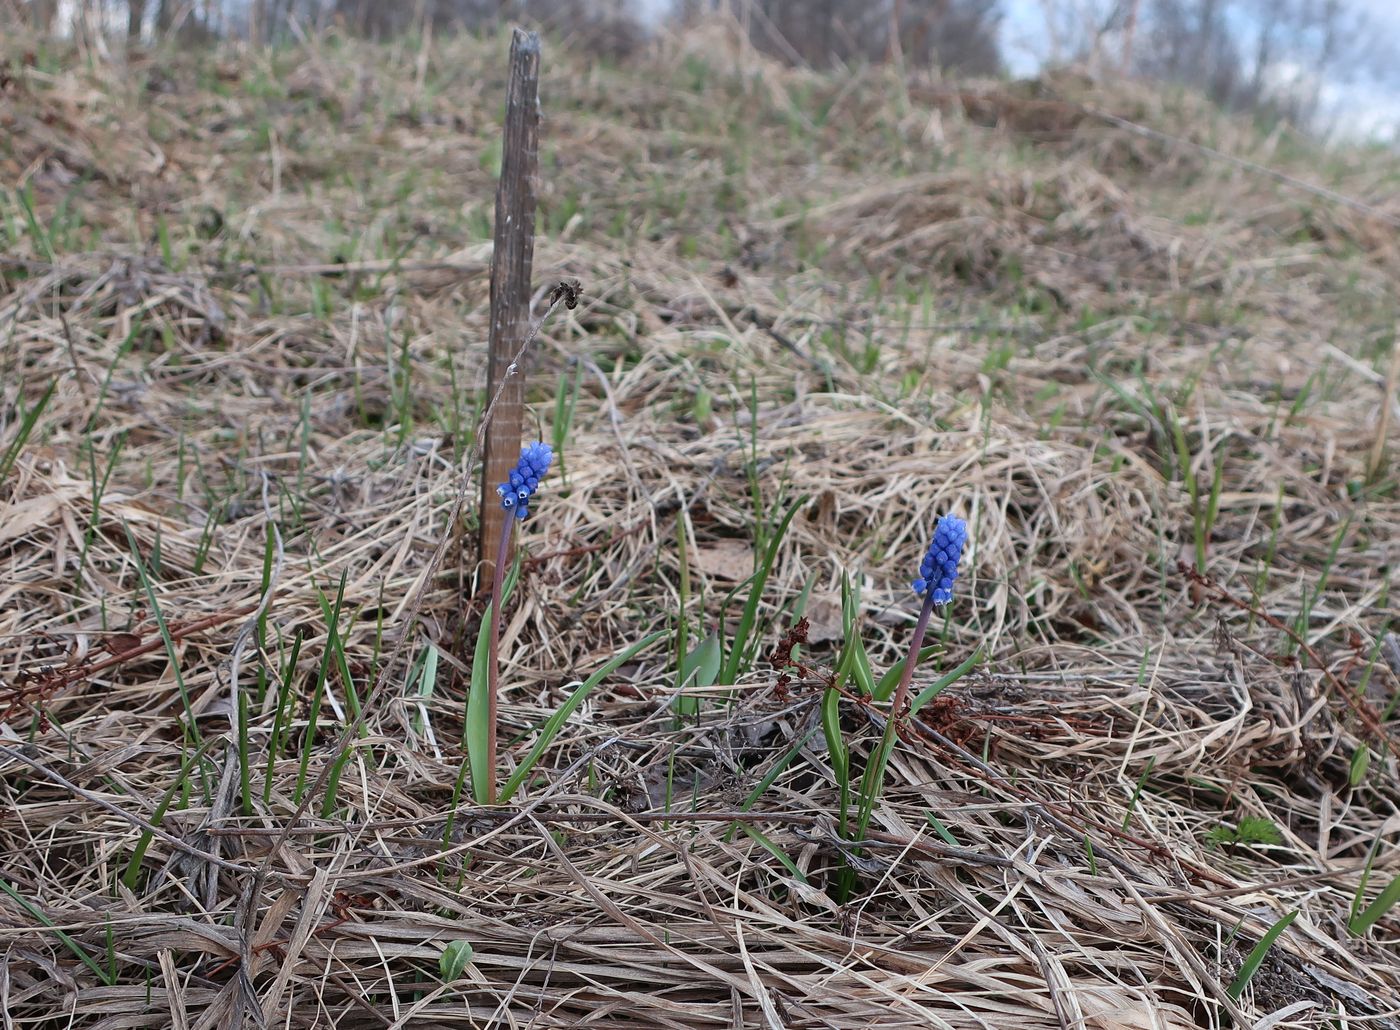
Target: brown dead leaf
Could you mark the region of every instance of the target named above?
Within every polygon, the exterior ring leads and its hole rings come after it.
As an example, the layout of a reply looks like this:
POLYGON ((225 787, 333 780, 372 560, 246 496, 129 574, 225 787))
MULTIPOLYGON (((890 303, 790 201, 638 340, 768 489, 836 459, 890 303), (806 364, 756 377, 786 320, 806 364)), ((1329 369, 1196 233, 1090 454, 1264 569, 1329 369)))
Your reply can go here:
POLYGON ((807 607, 805 615, 809 621, 808 640, 810 644, 842 640, 844 636, 844 619, 839 597, 828 595, 813 597, 807 607))
POLYGON ((51 524, 65 499, 62 495, 52 493, 26 499, 10 505, 0 508, 0 544, 21 537, 35 529, 51 524))
POLYGON ((748 542, 735 539, 721 539, 696 547, 691 553, 694 567, 711 578, 731 582, 741 582, 754 572, 752 547, 748 542))

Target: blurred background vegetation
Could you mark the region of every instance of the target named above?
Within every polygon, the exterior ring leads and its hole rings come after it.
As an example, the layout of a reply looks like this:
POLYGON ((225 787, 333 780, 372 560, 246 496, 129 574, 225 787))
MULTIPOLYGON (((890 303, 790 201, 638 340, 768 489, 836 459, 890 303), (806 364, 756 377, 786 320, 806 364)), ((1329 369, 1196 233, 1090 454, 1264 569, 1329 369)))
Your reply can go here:
POLYGON ((754 48, 792 65, 820 68, 888 61, 913 69, 940 69, 964 75, 1034 74, 1046 66, 1076 65, 1098 75, 1118 75, 1202 89, 1220 106, 1307 129, 1317 135, 1364 136, 1394 142, 1400 122, 1400 62, 1395 61, 1400 19, 1389 0, 404 0, 0 0, 0 15, 56 35, 149 42, 172 36, 187 44, 234 36, 264 44, 332 28, 376 39, 421 32, 490 31, 504 22, 523 22, 572 39, 609 58, 640 50, 665 25, 728 12, 740 23, 754 48))

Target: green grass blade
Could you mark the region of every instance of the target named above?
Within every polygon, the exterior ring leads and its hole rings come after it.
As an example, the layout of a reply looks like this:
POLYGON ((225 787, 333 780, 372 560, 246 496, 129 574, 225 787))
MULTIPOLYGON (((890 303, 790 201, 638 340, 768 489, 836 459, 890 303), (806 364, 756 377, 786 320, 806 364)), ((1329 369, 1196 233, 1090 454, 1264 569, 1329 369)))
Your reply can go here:
POLYGON ((851 641, 850 648, 851 659, 848 672, 858 689, 861 695, 867 697, 872 696, 877 686, 874 678, 873 669, 862 639, 858 636, 851 641))
POLYGON ((151 612, 156 621, 176 683, 186 717, 186 733, 198 746, 202 740, 192 708, 188 691, 184 681, 177 649, 148 574, 137 543, 129 525, 123 522, 124 528, 138 576, 151 608, 151 612))
POLYGON ((1298 915, 1298 910, 1294 910, 1275 922, 1251 951, 1228 989, 1228 994, 1233 1000, 1238 1001, 1249 981, 1254 976, 1273 944, 1298 915))
MULTIPOLYGON (((487 794, 490 758, 488 745, 490 729, 489 678, 488 674, 490 623, 493 607, 488 603, 483 612, 473 656, 471 680, 463 731, 463 746, 467 752, 471 775, 473 798, 478 804, 487 805, 496 801, 487 794)), ((502 607, 509 598, 518 578, 520 566, 518 559, 502 586, 502 607)))
POLYGON ((294 794, 294 801, 300 806, 305 791, 311 754, 313 750, 325 688, 332 661, 329 646, 323 653, 318 666, 317 679, 309 706, 307 726, 303 740, 294 794))
MULTIPOLYGON (((415 733, 422 735, 427 730, 425 709, 436 689, 439 652, 435 644, 430 642, 418 664, 420 668, 418 697, 420 702, 412 719, 415 733)), ((409 680, 411 684, 413 677, 414 669, 410 674, 409 680)))
POLYGON ((502 788, 499 803, 505 804, 521 786, 569 717, 604 678, 644 649, 665 635, 664 631, 656 631, 612 658, 583 682, 544 724, 529 752, 502 788))
POLYGON ((851 797, 850 763, 849 750, 844 738, 840 722, 840 691, 829 687, 824 694, 821 705, 821 726, 827 745, 832 774, 838 788, 838 813, 837 832, 844 837, 847 829, 851 797))
POLYGON ((1348 923, 1348 929, 1354 936, 1364 936, 1378 920, 1382 918, 1400 899, 1400 876, 1396 876, 1386 887, 1377 898, 1363 911, 1353 916, 1348 923))
POLYGON ((726 684, 734 684, 745 661, 749 639, 755 627, 758 609, 771 568, 775 561, 783 539, 797 511, 810 500, 804 495, 791 505, 768 544, 767 550, 753 578, 750 589, 720 681, 726 684))
POLYGON ((18 893, 7 881, 0 879, 0 889, 10 896, 28 913, 46 927, 52 930, 59 939, 74 955, 94 972, 101 982, 111 987, 115 981, 114 976, 104 969, 68 934, 62 930, 39 909, 18 893))
POLYGON ((285 732, 285 725, 289 717, 288 713, 290 700, 293 695, 292 685, 303 640, 302 628, 298 627, 294 635, 290 657, 284 668, 280 681, 272 731, 269 740, 263 790, 263 803, 270 804, 271 792, 275 766, 285 732))
POLYGON ((1155 756, 1149 758, 1146 767, 1137 782, 1128 803, 1122 823, 1122 830, 1127 831, 1131 823, 1132 817, 1142 792, 1155 764, 1155 756))
MULTIPOLYGON (((201 760, 215 740, 211 740, 185 755, 178 774, 157 805, 149 820, 152 826, 159 827, 169 806, 177 794, 181 792, 186 783, 191 769, 196 761, 201 760)), ((140 837, 129 859, 123 878, 123 885, 129 890, 135 890, 142 860, 154 836, 150 830, 145 830, 140 837)))
POLYGON ((32 186, 26 182, 24 188, 16 191, 16 197, 23 212, 28 230, 35 243, 41 247, 46 260, 50 263, 55 262, 55 253, 50 235, 39 223, 34 207, 32 186))
POLYGON ((463 731, 463 745, 467 753, 471 776, 473 798, 479 804, 484 805, 494 803, 487 793, 490 757, 489 751, 490 715, 488 670, 490 622, 492 615, 492 605, 488 603, 483 612, 473 655, 471 679, 463 731))
MULTIPOLYGON (((328 645, 335 663, 335 667, 345 687, 347 707, 352 720, 358 720, 360 712, 360 703, 345 651, 344 639, 340 631, 339 619, 344 603, 344 591, 346 583, 346 574, 342 573, 335 602, 331 603, 320 589, 316 588, 317 599, 328 629, 328 645)), ((361 735, 365 732, 362 726, 361 735)))
MULTIPOLYGON (((358 722, 360 713, 360 703, 350 670, 339 620, 343 608, 346 573, 342 574, 334 605, 330 605, 323 593, 317 587, 317 597, 328 628, 327 650, 344 685, 349 717, 352 723, 358 722)), ((344 768, 355 750, 354 743, 348 743, 335 757, 331 772, 327 779, 321 812, 322 818, 329 818, 334 812, 338 802, 338 790, 344 768)), ((359 736, 364 737, 367 731, 360 725, 359 736)))
MULTIPOLYGON (((752 790, 740 806, 740 811, 749 811, 784 771, 790 766, 817 731, 817 727, 812 727, 775 763, 773 767, 752 790)), ((736 822, 731 825, 724 838, 726 842, 731 841, 740 824, 736 822)))
POLYGON ((839 706, 841 695, 836 689, 827 689, 824 694, 821 706, 821 725, 826 742, 834 776, 844 798, 848 795, 849 785, 849 752, 841 729, 839 706))
POLYGON ((758 800, 772 785, 782 773, 793 761, 816 733, 816 726, 807 731, 772 768, 751 791, 739 808, 743 811, 749 811, 758 800))
POLYGON ((977 649, 964 661, 916 696, 910 706, 910 715, 915 714, 940 694, 944 690, 971 671, 981 661, 982 655, 981 650, 977 649))
POLYGON ((42 414, 52 397, 57 385, 57 379, 51 381, 46 390, 24 415, 21 421, 15 438, 0 457, 0 484, 5 480, 42 414))
MULTIPOLYGON (((908 659, 907 655, 894 664, 877 682, 874 689, 873 695, 876 700, 883 702, 889 701, 899 682, 908 659)), ((922 648, 917 662, 921 664, 939 651, 943 645, 936 643, 922 648)))
POLYGON ((804 884, 808 883, 807 878, 787 854, 765 835, 755 828, 745 823, 740 823, 740 828, 743 832, 776 858, 793 877, 804 884))
POLYGON ((880 739, 873 754, 868 762, 860 783, 855 839, 864 839, 873 813, 874 806, 882 791, 887 766, 897 736, 893 729, 894 723, 892 717, 887 723, 886 731, 880 739))

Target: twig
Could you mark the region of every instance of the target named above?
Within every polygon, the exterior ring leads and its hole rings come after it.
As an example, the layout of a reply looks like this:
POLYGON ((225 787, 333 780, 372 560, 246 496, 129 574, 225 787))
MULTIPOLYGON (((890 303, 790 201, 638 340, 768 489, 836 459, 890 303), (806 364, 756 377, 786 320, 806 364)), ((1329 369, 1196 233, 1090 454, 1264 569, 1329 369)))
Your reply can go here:
MULTIPOLYGON (((6 721, 27 698, 49 695, 104 671, 163 648, 165 642, 158 633, 150 641, 144 641, 100 661, 61 668, 0 691, 0 703, 7 705, 0 713, 0 722, 6 721)), ((222 612, 193 621, 169 626, 171 638, 178 641, 189 635, 245 615, 254 610, 253 605, 222 612)))

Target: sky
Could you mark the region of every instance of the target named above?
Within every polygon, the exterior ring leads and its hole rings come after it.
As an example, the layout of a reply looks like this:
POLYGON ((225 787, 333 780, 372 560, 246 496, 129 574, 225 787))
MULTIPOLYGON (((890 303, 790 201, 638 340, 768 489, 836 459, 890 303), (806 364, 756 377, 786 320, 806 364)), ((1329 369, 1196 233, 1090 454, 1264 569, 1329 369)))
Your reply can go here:
POLYGON ((1393 139, 1400 137, 1400 75, 1395 74, 1400 62, 1400 4, 1393 0, 1350 0, 1363 10, 1374 38, 1387 41, 1390 51, 1387 62, 1391 69, 1391 81, 1387 83, 1326 83, 1323 90, 1324 102, 1336 105, 1343 110, 1350 109, 1351 113, 1342 116, 1342 125, 1357 135, 1374 135, 1379 132, 1393 139))
MULTIPOLYGON (((1391 72, 1390 82, 1377 81, 1374 77, 1357 76, 1352 82, 1339 78, 1323 81, 1321 88, 1323 121, 1340 137, 1359 139, 1374 137, 1393 139, 1400 135, 1400 74, 1395 74, 1400 62, 1400 0, 1343 0, 1349 7, 1360 12, 1371 37, 1389 47, 1395 57, 1389 61, 1391 72)), ((1014 76, 1032 76, 1050 55, 1045 32, 1045 0, 1000 0, 1003 14, 1001 50, 1009 72, 1014 76)), ((651 3, 664 3, 668 0, 645 0, 651 3)))

